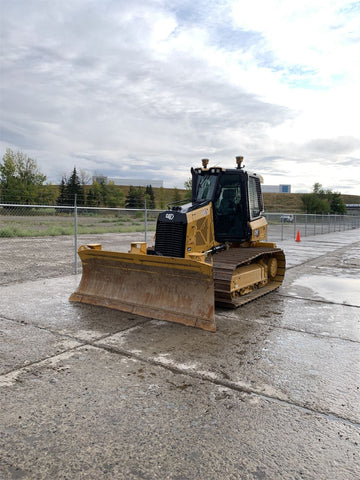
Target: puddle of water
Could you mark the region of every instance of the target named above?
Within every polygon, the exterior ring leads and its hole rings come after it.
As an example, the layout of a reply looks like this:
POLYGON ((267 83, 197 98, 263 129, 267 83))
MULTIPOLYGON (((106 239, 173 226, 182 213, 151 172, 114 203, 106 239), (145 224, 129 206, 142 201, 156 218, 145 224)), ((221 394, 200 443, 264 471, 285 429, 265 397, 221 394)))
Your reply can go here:
POLYGON ((312 290, 316 296, 328 301, 338 303, 355 306, 360 306, 360 279, 354 278, 334 277, 318 275, 306 275, 300 277, 294 281, 293 286, 298 286, 312 290))

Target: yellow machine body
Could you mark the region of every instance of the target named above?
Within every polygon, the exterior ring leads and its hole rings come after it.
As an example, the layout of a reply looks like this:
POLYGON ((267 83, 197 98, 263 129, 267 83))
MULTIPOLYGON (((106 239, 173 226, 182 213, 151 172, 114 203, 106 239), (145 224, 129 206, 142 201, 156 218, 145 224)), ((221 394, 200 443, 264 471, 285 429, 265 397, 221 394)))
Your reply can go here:
POLYGON ((267 222, 265 217, 260 218, 249 222, 249 226, 251 230, 251 233, 250 242, 258 242, 265 241, 267 238, 267 222))
POLYGON ((106 251, 98 243, 80 247, 78 253, 82 262, 82 277, 78 288, 70 297, 71 301, 103 306, 156 319, 169 321, 212 331, 216 330, 214 311, 215 302, 220 305, 233 308, 253 300, 279 287, 283 280, 285 272, 285 255, 275 244, 265 242, 267 237, 267 221, 262 215, 263 207, 259 175, 246 173, 241 168, 242 157, 237 157, 238 168, 231 170, 216 168, 192 169, 193 179, 193 202, 180 206, 175 206, 159 214, 154 247, 148 248, 145 242, 132 242, 129 253, 106 251))
POLYGON ((79 302, 106 307, 157 319, 164 320, 204 329, 210 331, 215 331, 214 308, 214 286, 211 266, 203 262, 190 259, 184 259, 147 255, 143 253, 147 245, 143 243, 138 244, 134 243, 131 250, 137 253, 127 253, 104 251, 99 248, 80 246, 78 253, 81 259, 83 268, 81 281, 77 289, 70 297, 70 301, 79 302))
POLYGON ((191 258, 193 253, 201 253, 207 251, 215 246, 220 245, 215 240, 213 218, 213 212, 212 205, 211 203, 205 207, 192 211, 186 214, 187 218, 186 245, 185 258, 191 258))

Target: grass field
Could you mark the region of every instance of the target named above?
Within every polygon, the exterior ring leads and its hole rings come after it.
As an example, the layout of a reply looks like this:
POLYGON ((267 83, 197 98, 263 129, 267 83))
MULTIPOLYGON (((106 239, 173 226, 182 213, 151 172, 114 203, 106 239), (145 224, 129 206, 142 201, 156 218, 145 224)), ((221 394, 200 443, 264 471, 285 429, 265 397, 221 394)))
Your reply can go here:
MULTIPOLYGON (((74 235, 75 229, 74 213, 60 213, 51 208, 47 209, 16 207, 12 210, 0 209, 0 238, 33 237, 42 237, 74 235)), ((145 230, 144 212, 131 210, 118 210, 106 209, 94 212, 84 212, 79 211, 77 218, 77 231, 78 235, 87 234, 126 233, 141 232, 145 230)), ((304 214, 296 213, 296 223, 314 224, 327 226, 330 221, 335 224, 355 222, 355 217, 330 219, 326 216, 316 215, 308 215, 306 219, 304 214)), ((148 210, 147 231, 155 231, 158 212, 148 210)), ((266 212, 267 221, 269 225, 281 225, 281 215, 266 212)))
MULTIPOLYGON (((0 216, 0 237, 4 238, 19 237, 33 237, 50 236, 73 235, 75 227, 74 222, 74 217, 69 215, 37 216, 11 216, 8 215, 4 216, 0 216)), ((144 215, 139 212, 131 218, 129 215, 119 216, 105 216, 99 215, 83 216, 79 215, 77 221, 77 234, 84 234, 123 233, 140 232, 144 231, 144 215)), ((154 230, 156 223, 155 219, 148 219, 147 226, 147 230, 154 230)))

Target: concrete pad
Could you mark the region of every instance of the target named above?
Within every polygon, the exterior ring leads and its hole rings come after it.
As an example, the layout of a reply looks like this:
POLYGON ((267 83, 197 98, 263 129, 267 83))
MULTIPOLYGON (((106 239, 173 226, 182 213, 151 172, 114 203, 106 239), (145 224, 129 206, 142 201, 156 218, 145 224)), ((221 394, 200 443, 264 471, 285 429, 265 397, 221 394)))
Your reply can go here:
POLYGON ((348 245, 351 235, 346 237, 340 234, 340 238, 324 236, 315 242, 300 243, 303 253, 299 255, 299 244, 291 244, 285 283, 278 291, 236 310, 216 310, 218 332, 213 334, 165 322, 159 322, 97 307, 68 303, 68 297, 78 284, 79 276, 0 286, 0 322, 3 326, 5 374, 0 377, 0 478, 38 480, 109 478, 113 480, 142 479, 180 480, 297 479, 352 480, 357 477, 359 466, 359 307, 345 305, 320 296, 315 283, 296 284, 298 278, 313 277, 357 278, 358 269, 357 245, 348 245))
POLYGON ((348 306, 323 301, 319 302, 316 296, 311 297, 311 290, 305 291, 303 296, 299 298, 300 292, 298 288, 294 293, 294 298, 291 298, 291 285, 287 287, 281 287, 278 291, 236 310, 217 309, 217 317, 237 319, 253 323, 258 323, 291 330, 340 339, 360 342, 360 308, 348 306))
POLYGON ((281 292, 289 295, 323 301, 329 303, 335 303, 360 307, 360 243, 352 245, 349 249, 347 247, 338 249, 330 255, 311 261, 287 272, 285 281, 282 287, 281 292))
POLYGON ((1 318, 0 319, 0 374, 3 374, 41 360, 41 359, 52 356, 81 345, 81 343, 71 338, 49 332, 45 330, 29 325, 24 322, 19 323, 1 318))
POLYGON ((351 480, 358 474, 359 432, 355 426, 318 414, 311 414, 303 409, 258 396, 237 392, 210 382, 175 373, 163 368, 87 346, 42 362, 23 371, 16 382, 0 390, 2 435, 0 447, 0 476, 5 479, 50 480, 96 479, 105 478, 121 480, 149 479, 174 480, 283 479, 351 480))
POLYGON ((315 258, 309 258, 301 265, 297 266, 295 270, 290 267, 287 270, 287 277, 290 269, 290 275, 294 275, 293 270, 296 272, 303 271, 308 271, 308 267, 320 269, 324 274, 335 273, 339 276, 344 274, 348 276, 355 275, 353 276, 358 276, 360 267, 360 241, 347 246, 342 246, 330 252, 328 252, 321 250, 320 254, 315 258))
POLYGON ((286 267, 291 268, 300 265, 309 261, 317 258, 321 255, 324 255, 331 252, 342 245, 331 243, 322 244, 320 250, 318 242, 307 241, 300 243, 290 242, 292 243, 286 242, 277 242, 277 246, 283 249, 285 253, 286 261, 286 267))
POLYGON ((229 318, 241 318, 274 326, 360 342, 360 251, 359 244, 355 243, 348 247, 336 248, 335 251, 315 259, 311 259, 303 264, 286 271, 284 283, 276 292, 246 306, 246 310, 240 309, 232 311, 226 310, 217 310, 217 314, 229 318), (352 309, 349 305, 353 305, 352 309))
POLYGON ((97 339, 115 332, 131 327, 140 323, 148 321, 148 319, 123 312, 116 311, 99 307, 69 302, 69 296, 76 288, 80 280, 80 275, 45 279, 20 284, 0 285, 0 312, 4 317, 18 321, 24 321, 30 324, 42 327, 61 334, 74 336, 78 339, 87 341, 97 339))
POLYGON ((357 343, 325 338, 298 332, 231 318, 217 318, 218 331, 213 334, 168 323, 154 321, 111 336, 99 341, 97 345, 106 346, 117 351, 131 355, 189 374, 214 381, 250 392, 254 392, 328 414, 333 414, 355 422, 360 418, 359 389, 359 348, 357 343))
POLYGON ((292 288, 287 290, 289 294, 298 297, 310 296, 315 299, 330 303, 336 303, 351 306, 360 306, 360 278, 338 277, 333 277, 333 276, 306 274, 298 277, 292 284, 292 288))
MULTIPOLYGON (((286 257, 286 262, 287 268, 291 268, 297 266, 324 255, 328 255, 338 249, 342 248, 346 245, 350 245, 359 242, 359 229, 347 231, 306 237, 302 237, 300 243, 294 240, 276 241, 277 245, 284 250, 286 257)), ((268 241, 272 241, 270 237, 268 241)))

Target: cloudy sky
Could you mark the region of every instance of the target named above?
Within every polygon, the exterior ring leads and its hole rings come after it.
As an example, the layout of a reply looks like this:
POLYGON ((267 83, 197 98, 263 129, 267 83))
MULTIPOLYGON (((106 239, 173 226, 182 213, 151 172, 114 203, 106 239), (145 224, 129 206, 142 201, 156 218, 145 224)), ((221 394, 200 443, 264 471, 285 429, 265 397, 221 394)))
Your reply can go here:
POLYGON ((244 155, 247 169, 263 174, 266 184, 292 184, 292 191, 310 191, 315 182, 343 193, 359 194, 360 121, 360 2, 348 0, 304 0, 300 2, 269 0, 0 0, 1 86, 0 155, 8 148, 21 151, 36 159, 40 169, 54 184, 75 168, 112 176, 163 179, 166 187, 182 187, 192 165, 200 165, 200 158, 209 157, 212 165, 233 166, 235 155, 244 155))

